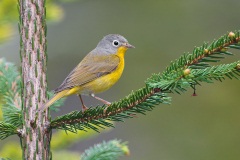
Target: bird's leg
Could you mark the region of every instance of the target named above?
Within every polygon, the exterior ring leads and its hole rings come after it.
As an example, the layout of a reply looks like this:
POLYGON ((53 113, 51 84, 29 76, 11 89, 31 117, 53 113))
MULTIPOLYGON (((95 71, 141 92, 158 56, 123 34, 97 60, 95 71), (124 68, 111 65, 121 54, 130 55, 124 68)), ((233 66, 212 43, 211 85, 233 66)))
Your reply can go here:
POLYGON ((104 113, 106 113, 106 111, 109 105, 110 106, 111 104, 111 103, 101 98, 96 96, 92 93, 91 95, 90 93, 90 96, 102 102, 107 105, 108 105, 104 110, 104 113))
POLYGON ((96 96, 92 93, 91 95, 90 93, 90 96, 96 99, 109 106, 110 104, 111 106, 111 103, 101 98, 96 96))
POLYGON ((82 105, 82 110, 83 112, 88 109, 84 104, 82 99, 81 94, 78 94, 79 97, 82 105))

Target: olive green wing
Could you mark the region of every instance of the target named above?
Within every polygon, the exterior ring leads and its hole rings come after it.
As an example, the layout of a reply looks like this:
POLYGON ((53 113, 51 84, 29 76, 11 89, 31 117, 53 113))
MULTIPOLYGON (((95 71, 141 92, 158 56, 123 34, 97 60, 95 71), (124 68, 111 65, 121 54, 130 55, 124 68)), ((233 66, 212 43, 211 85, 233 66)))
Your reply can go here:
POLYGON ((57 93, 64 90, 73 88, 74 87, 83 85, 96 79, 104 75, 108 74, 112 72, 118 67, 120 60, 118 56, 114 55, 101 56, 93 55, 89 55, 85 57, 80 63, 66 78, 63 82, 55 91, 55 93, 57 93))

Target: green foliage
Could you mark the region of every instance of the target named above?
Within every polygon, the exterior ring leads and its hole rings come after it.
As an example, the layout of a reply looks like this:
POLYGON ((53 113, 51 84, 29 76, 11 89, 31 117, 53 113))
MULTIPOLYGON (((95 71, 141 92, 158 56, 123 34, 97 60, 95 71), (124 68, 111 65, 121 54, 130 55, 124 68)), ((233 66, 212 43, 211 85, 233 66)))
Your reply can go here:
POLYGON ((0 121, 0 139, 2 140, 11 135, 17 134, 18 133, 17 129, 14 125, 6 123, 0 121))
POLYGON ((21 92, 21 81, 19 73, 16 66, 11 63, 7 62, 5 59, 1 58, 0 61, 0 95, 2 98, 3 108, 2 106, 3 116, 4 122, 7 123, 11 124, 17 127, 21 125, 22 124, 21 119, 21 111, 20 113, 21 105, 21 96, 20 98, 21 92))
POLYGON ((10 105, 4 105, 4 107, 2 107, 2 110, 4 114, 4 122, 9 123, 17 127, 21 126, 22 124, 22 114, 20 109, 14 106, 10 105))
POLYGON ((81 157, 81 160, 115 160, 119 159, 119 157, 124 155, 124 154, 128 155, 129 153, 129 151, 126 145, 126 143, 122 143, 121 141, 117 140, 111 140, 113 141, 106 142, 100 143, 102 144, 97 144, 85 151, 81 157))
POLYGON ((154 74, 147 82, 148 85, 154 88, 160 88, 164 91, 167 91, 180 93, 186 91, 187 88, 193 85, 198 85, 201 83, 199 82, 213 83, 213 80, 221 81, 226 79, 224 78, 226 77, 231 79, 236 78, 234 79, 239 79, 240 75, 240 70, 236 68, 239 63, 240 65, 240 61, 236 61, 236 62, 228 64, 224 64, 210 67, 207 67, 203 69, 189 69, 189 74, 185 76, 183 71, 176 72, 175 74, 171 75, 176 78, 169 80, 164 77, 160 74, 154 74))
POLYGON ((176 92, 178 93, 183 92, 190 86, 199 84, 199 82, 206 82, 208 83, 213 81, 211 80, 223 80, 225 76, 232 78, 237 78, 239 75, 239 70, 237 67, 239 61, 229 64, 210 67, 212 62, 218 62, 225 57, 223 55, 232 55, 234 54, 228 51, 229 48, 240 49, 239 39, 240 37, 240 31, 236 31, 235 33, 231 32, 225 35, 214 41, 210 44, 205 43, 200 47, 196 47, 191 54, 185 54, 178 59, 171 63, 162 74, 153 74, 146 82, 147 86, 154 88, 161 88, 163 91, 176 92), (228 35, 233 34, 233 37, 228 35))
POLYGON ((196 82, 202 82, 213 83, 213 80, 221 81, 226 79, 224 78, 226 77, 230 79, 234 79, 232 78, 239 79, 240 77, 240 71, 238 68, 237 70, 237 65, 240 64, 240 61, 239 61, 232 63, 228 64, 224 64, 211 67, 208 67, 204 69, 201 69, 193 70, 190 76, 189 80, 192 80, 196 82))
POLYGON ((170 77, 169 75, 175 74, 173 73, 175 72, 181 71, 184 69, 188 67, 194 69, 202 69, 210 66, 210 62, 219 62, 221 58, 222 60, 224 57, 224 55, 233 55, 232 53, 227 50, 231 48, 239 49, 240 44, 239 43, 240 31, 236 31, 235 33, 231 32, 223 36, 218 39, 213 41, 211 44, 205 43, 201 46, 199 47, 195 47, 192 53, 190 54, 184 54, 178 59, 172 62, 171 63, 162 74, 165 77, 170 77))
POLYGON ((74 111, 70 113, 63 116, 58 117, 50 123, 52 128, 64 129, 64 130, 76 133, 78 129, 81 130, 92 129, 98 132, 100 128, 111 127, 115 127, 108 121, 119 121, 123 122, 127 118, 132 118, 138 113, 145 114, 145 112, 153 109, 157 105, 161 103, 169 104, 170 98, 164 93, 156 93, 152 90, 147 87, 134 92, 119 102, 115 102, 108 107, 104 105, 105 106, 98 106, 94 108, 90 108, 83 113, 82 111, 74 111))
MULTIPOLYGON (((12 98, 10 99, 15 99, 16 96, 19 96, 20 90, 20 76, 18 70, 17 72, 17 68, 14 64, 7 62, 4 58, 0 58, 0 93, 2 96, 6 96, 12 98)), ((20 100, 18 99, 17 99, 18 101, 20 100)))
POLYGON ((113 103, 109 107, 105 106, 98 106, 94 108, 90 108, 84 112, 74 111, 68 114, 58 117, 51 122, 51 127, 76 133, 79 130, 91 129, 97 131, 98 131, 98 127, 113 127, 113 125, 107 121, 123 121, 125 119, 134 117, 137 113, 145 114, 146 111, 151 111, 156 106, 161 103, 170 103, 170 98, 165 94, 174 92, 179 93, 186 91, 187 89, 191 87, 195 89, 195 85, 199 85, 202 82, 212 83, 215 80, 221 81, 225 79, 225 77, 238 79, 240 75, 240 60, 233 63, 221 65, 211 66, 211 62, 218 62, 225 57, 223 55, 234 55, 228 51, 229 48, 236 49, 240 49, 240 31, 235 32, 231 32, 223 36, 209 44, 205 43, 200 47, 196 47, 191 54, 185 54, 170 64, 162 74, 153 74, 146 82, 146 87, 134 92, 121 101, 113 103))

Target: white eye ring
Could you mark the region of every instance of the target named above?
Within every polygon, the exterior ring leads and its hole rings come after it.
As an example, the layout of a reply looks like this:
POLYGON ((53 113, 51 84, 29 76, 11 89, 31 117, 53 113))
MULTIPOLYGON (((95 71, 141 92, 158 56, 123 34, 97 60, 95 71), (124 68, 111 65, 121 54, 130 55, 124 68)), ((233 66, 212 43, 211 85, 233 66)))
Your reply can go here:
POLYGON ((116 47, 120 45, 118 44, 120 44, 118 40, 114 40, 112 43, 113 46, 116 47))

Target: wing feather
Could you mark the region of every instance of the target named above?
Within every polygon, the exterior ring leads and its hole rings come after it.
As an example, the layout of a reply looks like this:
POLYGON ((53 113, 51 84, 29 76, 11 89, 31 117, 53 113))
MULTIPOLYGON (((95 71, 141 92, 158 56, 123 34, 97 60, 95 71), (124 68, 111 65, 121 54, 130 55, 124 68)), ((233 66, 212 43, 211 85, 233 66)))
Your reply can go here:
POLYGON ((55 94, 56 93, 60 92, 66 89, 70 89, 74 87, 83 85, 96 79, 102 76, 110 73, 114 71, 117 67, 120 61, 119 57, 115 55, 101 55, 101 56, 89 54, 80 62, 80 64, 74 68, 72 72, 68 75, 61 85, 55 90, 55 94))

